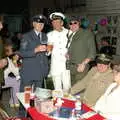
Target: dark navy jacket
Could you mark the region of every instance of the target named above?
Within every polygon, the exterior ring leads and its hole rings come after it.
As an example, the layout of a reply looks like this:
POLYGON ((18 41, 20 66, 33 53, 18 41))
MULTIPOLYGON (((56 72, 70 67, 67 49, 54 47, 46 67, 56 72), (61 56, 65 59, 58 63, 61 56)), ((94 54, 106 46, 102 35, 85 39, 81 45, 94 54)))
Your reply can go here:
POLYGON ((34 31, 33 30, 29 32, 24 35, 22 41, 21 39, 20 54, 23 59, 22 62, 22 66, 20 70, 21 81, 22 80, 28 81, 31 80, 43 80, 43 78, 47 76, 48 72, 48 59, 45 53, 46 52, 40 52, 36 54, 34 52, 35 47, 43 43, 47 43, 47 37, 45 33, 42 33, 42 41, 40 41, 38 37, 34 31))

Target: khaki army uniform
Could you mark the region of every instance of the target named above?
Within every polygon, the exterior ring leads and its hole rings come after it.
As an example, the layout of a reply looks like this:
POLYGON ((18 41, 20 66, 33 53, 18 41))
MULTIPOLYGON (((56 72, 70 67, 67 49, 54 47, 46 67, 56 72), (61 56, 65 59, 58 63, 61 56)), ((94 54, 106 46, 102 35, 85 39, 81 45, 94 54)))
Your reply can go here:
POLYGON ((98 72, 97 68, 95 67, 93 67, 83 79, 77 83, 72 87, 71 92, 74 93, 78 92, 84 89, 85 89, 85 93, 84 91, 83 96, 82 98, 84 102, 90 106, 96 105, 95 104, 96 102, 106 90, 109 85, 113 82, 113 74, 111 69, 110 68, 105 72, 102 73, 98 72))

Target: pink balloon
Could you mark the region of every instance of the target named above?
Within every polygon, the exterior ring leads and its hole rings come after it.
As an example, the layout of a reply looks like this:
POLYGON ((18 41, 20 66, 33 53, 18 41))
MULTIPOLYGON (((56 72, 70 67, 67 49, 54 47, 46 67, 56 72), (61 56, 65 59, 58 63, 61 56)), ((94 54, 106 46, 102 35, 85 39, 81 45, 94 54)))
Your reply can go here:
POLYGON ((99 23, 101 23, 99 24, 103 26, 107 24, 108 24, 108 20, 106 18, 102 18, 104 19, 101 19, 99 23))

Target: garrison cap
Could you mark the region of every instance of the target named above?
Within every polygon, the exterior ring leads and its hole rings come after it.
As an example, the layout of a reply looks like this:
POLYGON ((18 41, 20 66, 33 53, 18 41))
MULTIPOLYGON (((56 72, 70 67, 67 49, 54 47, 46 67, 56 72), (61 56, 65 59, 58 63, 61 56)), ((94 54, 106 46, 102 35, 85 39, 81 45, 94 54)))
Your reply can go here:
POLYGON ((102 64, 109 64, 111 61, 112 57, 105 54, 99 54, 96 59, 96 62, 102 64))

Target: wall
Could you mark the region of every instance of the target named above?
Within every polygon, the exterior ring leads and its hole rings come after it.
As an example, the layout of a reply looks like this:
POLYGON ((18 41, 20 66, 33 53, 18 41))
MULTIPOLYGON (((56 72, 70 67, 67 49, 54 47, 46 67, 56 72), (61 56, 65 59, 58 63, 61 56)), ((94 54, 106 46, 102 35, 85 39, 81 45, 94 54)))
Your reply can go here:
POLYGON ((32 15, 43 13, 43 9, 46 8, 55 8, 54 1, 55 0, 30 0, 29 3, 29 11, 30 9, 29 13, 30 11, 30 16, 34 16, 32 15))
POLYGON ((92 14, 119 14, 120 12, 120 1, 118 0, 86 0, 87 5, 86 8, 87 13, 92 14))
POLYGON ((73 8, 66 9, 65 13, 66 12, 68 14, 91 14, 95 15, 95 14, 99 15, 97 14, 103 14, 101 15, 106 14, 108 15, 109 13, 110 15, 113 14, 120 14, 120 0, 86 0, 86 2, 85 6, 79 6, 79 7, 77 6, 73 8))

